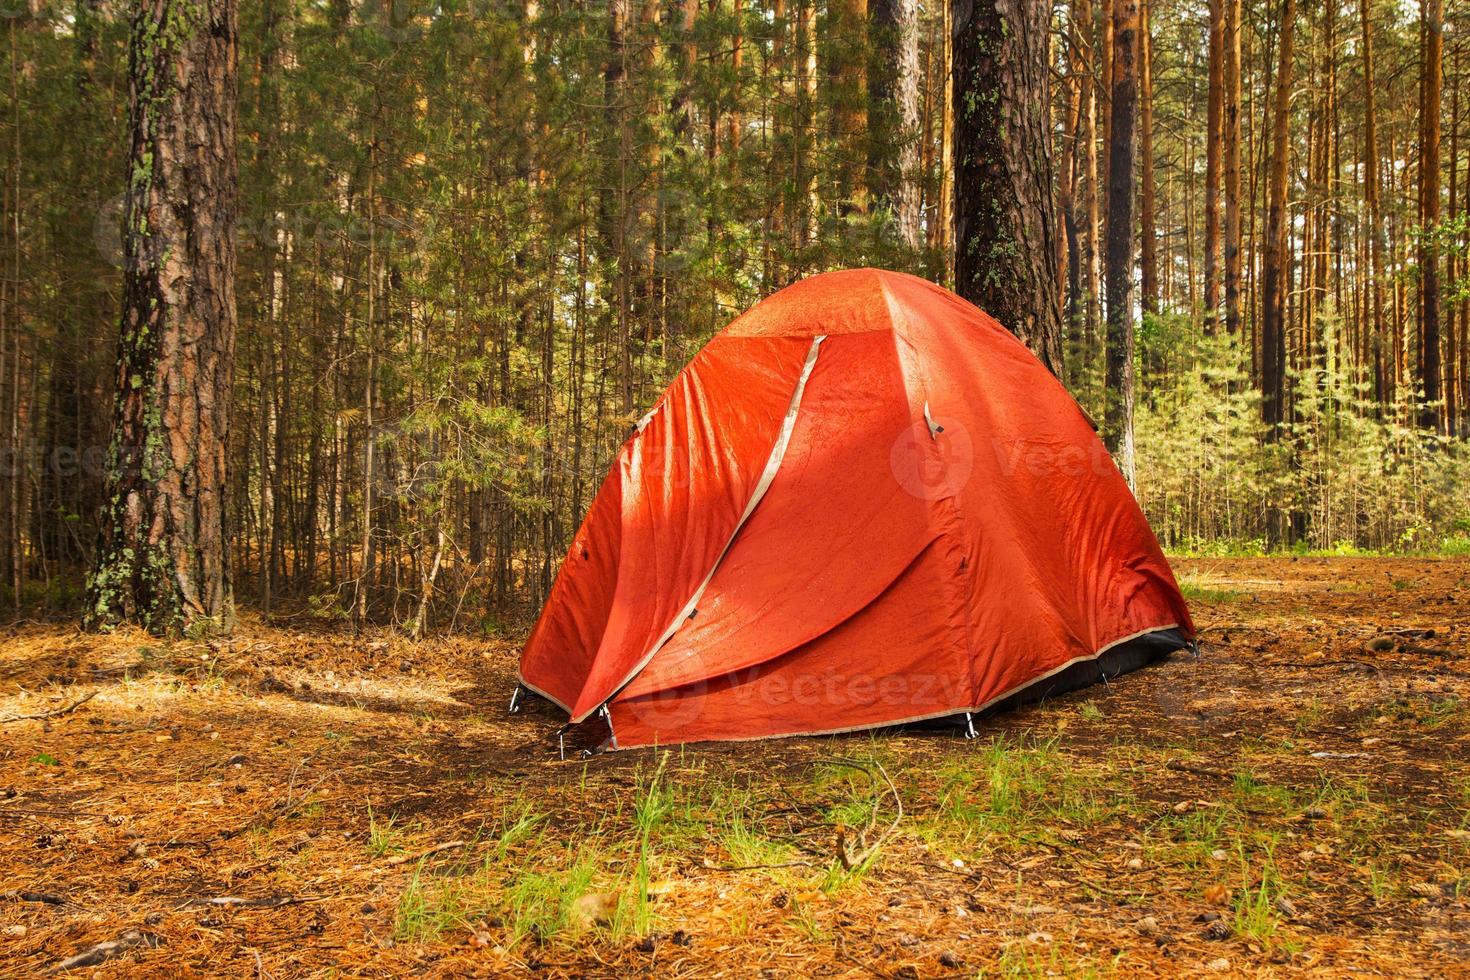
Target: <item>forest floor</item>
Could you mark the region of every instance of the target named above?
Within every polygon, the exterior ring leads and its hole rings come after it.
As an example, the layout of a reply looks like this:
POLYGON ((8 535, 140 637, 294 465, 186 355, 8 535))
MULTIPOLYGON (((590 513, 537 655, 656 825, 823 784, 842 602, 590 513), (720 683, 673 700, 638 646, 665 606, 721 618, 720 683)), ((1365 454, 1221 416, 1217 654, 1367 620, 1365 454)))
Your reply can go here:
POLYGON ((507 715, 515 644, 462 638, 415 643, 392 633, 361 635, 247 617, 230 643, 158 642, 140 634, 90 637, 60 626, 22 625, 0 634, 0 976, 34 976, 82 953, 102 976, 170 976, 615 975, 851 976, 1470 975, 1470 559, 1187 559, 1175 562, 1203 634, 1200 659, 1185 655, 1097 688, 985 722, 978 739, 912 732, 614 753, 559 761, 550 709, 507 715), (882 842, 866 865, 844 869, 837 848, 857 849, 882 842))

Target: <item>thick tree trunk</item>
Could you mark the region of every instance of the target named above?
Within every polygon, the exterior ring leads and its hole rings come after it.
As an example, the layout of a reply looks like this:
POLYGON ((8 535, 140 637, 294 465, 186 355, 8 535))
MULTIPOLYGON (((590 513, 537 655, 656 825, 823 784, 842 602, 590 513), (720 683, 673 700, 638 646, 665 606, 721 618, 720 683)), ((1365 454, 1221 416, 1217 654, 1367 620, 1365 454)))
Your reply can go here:
POLYGON ((1137 95, 1136 63, 1137 59, 1138 0, 1112 0, 1113 44, 1110 109, 1108 211, 1105 256, 1105 289, 1107 325, 1105 442, 1130 486, 1135 485, 1134 434, 1134 316, 1132 304, 1133 180, 1135 159, 1134 136, 1137 95))
POLYGON ((236 15, 233 0, 145 0, 134 9, 131 31, 130 156, 124 235, 124 285, 114 430, 98 559, 89 585, 88 624, 99 627, 132 620, 158 632, 203 624, 227 629, 233 615, 225 520, 226 464, 236 320, 234 287, 236 202, 236 15))
POLYGON ((1433 231, 1440 221, 1440 192, 1441 102, 1443 82, 1443 0, 1424 0, 1421 8, 1424 42, 1421 114, 1423 130, 1420 151, 1421 226, 1429 233, 1420 236, 1419 254, 1420 274, 1420 317, 1419 378, 1425 403, 1420 422, 1428 429, 1439 428, 1442 415, 1440 292, 1440 261, 1433 231))
POLYGON ((1295 15, 1295 0, 1282 0, 1269 180, 1267 225, 1262 267, 1263 306, 1261 336, 1262 356, 1262 412, 1265 423, 1272 428, 1273 435, 1284 419, 1287 286, 1289 276, 1287 202, 1287 179, 1290 149, 1289 141, 1290 97, 1292 82, 1292 49, 1295 15))
POLYGON ((920 147, 919 50, 917 22, 917 0, 874 0, 872 12, 875 50, 869 88, 869 102, 878 116, 877 125, 871 127, 870 166, 875 201, 890 207, 900 239, 911 249, 921 247, 920 192, 920 147))
POLYGON ((956 0, 954 7, 954 67, 956 235, 956 289, 1022 339, 1055 375, 1062 367, 1062 320, 1058 287, 1056 211, 1049 136, 1047 36, 1050 6, 1037 0, 982 0, 974 5, 956 0))

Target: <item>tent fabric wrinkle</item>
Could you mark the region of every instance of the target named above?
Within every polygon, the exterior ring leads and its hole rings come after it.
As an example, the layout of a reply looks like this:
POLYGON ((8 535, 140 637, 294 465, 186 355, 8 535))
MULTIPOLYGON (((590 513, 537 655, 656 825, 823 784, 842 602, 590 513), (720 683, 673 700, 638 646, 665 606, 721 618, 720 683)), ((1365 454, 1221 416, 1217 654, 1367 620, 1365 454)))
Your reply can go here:
POLYGON ((740 740, 857 730, 981 711, 1022 697, 1136 667, 1195 635, 1186 604, 1144 516, 1080 407, 1022 343, 983 312, 933 283, 899 273, 864 268, 815 276, 772 295, 734 320, 688 363, 622 446, 571 545, 553 588, 521 655, 520 681, 581 721, 604 708, 618 748, 708 740, 740 740))

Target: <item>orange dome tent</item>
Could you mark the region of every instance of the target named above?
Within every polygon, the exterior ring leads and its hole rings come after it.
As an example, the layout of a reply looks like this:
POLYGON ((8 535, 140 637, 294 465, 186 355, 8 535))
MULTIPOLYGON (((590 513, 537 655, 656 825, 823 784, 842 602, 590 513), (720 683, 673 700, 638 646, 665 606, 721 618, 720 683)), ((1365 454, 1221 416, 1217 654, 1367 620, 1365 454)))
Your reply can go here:
POLYGON ((1081 686, 1188 644, 1194 629, 1173 575, 1135 500, 1081 410, 1062 386, 1016 338, 975 307, 942 288, 908 275, 867 269, 817 275, 780 291, 735 320, 686 366, 626 442, 594 500, 521 657, 520 682, 568 711, 572 724, 603 715, 614 747, 841 732, 978 712, 1006 701, 1081 686))

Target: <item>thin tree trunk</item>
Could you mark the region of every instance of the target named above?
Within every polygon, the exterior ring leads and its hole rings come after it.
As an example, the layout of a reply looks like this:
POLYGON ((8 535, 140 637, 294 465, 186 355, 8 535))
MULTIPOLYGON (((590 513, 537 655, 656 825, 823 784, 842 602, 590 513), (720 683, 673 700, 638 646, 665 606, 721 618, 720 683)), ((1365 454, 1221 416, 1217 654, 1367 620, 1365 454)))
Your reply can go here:
POLYGON ((1380 204, 1379 150, 1377 141, 1375 84, 1371 19, 1371 0, 1359 0, 1364 87, 1362 95, 1364 102, 1364 141, 1363 150, 1365 207, 1367 212, 1369 307, 1369 332, 1373 352, 1374 392, 1380 404, 1387 405, 1394 398, 1394 377, 1388 366, 1388 353, 1384 348, 1383 294, 1381 280, 1385 270, 1383 232, 1380 204))
POLYGON ((1136 484, 1134 449, 1134 347, 1135 327, 1132 303, 1133 183, 1135 158, 1134 139, 1137 92, 1138 0, 1112 0, 1113 42, 1109 137, 1109 176, 1105 282, 1107 327, 1105 443, 1131 488, 1136 484))
POLYGON ((917 0, 874 0, 872 13, 875 51, 874 64, 869 91, 870 103, 881 125, 875 128, 870 141, 869 169, 875 184, 874 200, 891 208, 900 239, 912 250, 921 246, 921 224, 919 187, 920 165, 919 43, 917 19, 917 0))
POLYGON ((1420 236, 1419 254, 1420 274, 1420 312, 1419 379, 1425 400, 1420 422, 1427 428, 1438 429, 1442 418, 1442 382, 1439 251, 1435 239, 1440 216, 1440 187, 1441 104, 1443 81, 1443 0, 1425 0, 1420 7, 1424 33, 1422 103, 1423 138, 1420 153, 1421 228, 1426 232, 1420 236))
MULTIPOLYGON (((1139 0, 1139 73, 1140 81, 1138 142, 1140 159, 1140 255, 1141 305, 1145 311, 1156 314, 1159 310, 1156 210, 1155 195, 1155 166, 1153 146, 1153 96, 1151 27, 1149 14, 1152 0, 1139 0)), ((1230 0, 1215 0, 1222 3, 1230 0)))
POLYGON ((1221 214, 1220 199, 1222 176, 1223 55, 1224 47, 1224 8, 1227 0, 1209 0, 1208 88, 1206 130, 1206 171, 1204 205, 1204 255, 1203 321, 1207 333, 1215 333, 1220 303, 1221 214))
POLYGON ((953 237, 954 214, 953 209, 953 153, 954 145, 953 106, 952 9, 947 1, 942 5, 942 28, 940 42, 942 49, 942 76, 938 83, 940 120, 939 156, 940 160, 934 238, 934 246, 941 255, 945 283, 952 283, 954 266, 953 237))
MULTIPOLYGON (((744 41, 744 0, 731 0, 733 32, 731 40, 731 74, 732 82, 728 113, 726 117, 727 129, 727 150, 733 156, 739 152, 743 126, 742 95, 743 49, 744 41)), ((657 0, 645 0, 645 5, 653 7, 656 22, 657 0)))
POLYGON ((1287 289, 1289 279, 1287 178, 1290 149, 1289 143, 1290 95, 1292 80, 1292 45, 1295 15, 1295 0, 1282 0, 1270 168, 1268 214, 1262 277, 1263 286, 1262 357, 1263 419, 1275 435, 1284 419, 1287 289))
POLYGON ((1225 320, 1227 332, 1233 336, 1239 333, 1241 322, 1240 302, 1242 270, 1241 183, 1241 32, 1242 0, 1223 0, 1225 7, 1225 26, 1223 50, 1223 105, 1224 239, 1223 243, 1225 320))
POLYGON ((839 210, 845 213, 861 213, 867 210, 868 199, 866 178, 868 129, 867 56, 868 0, 833 0, 829 13, 834 34, 832 41, 834 62, 831 67, 833 108, 832 120, 836 159, 836 198, 839 210))

